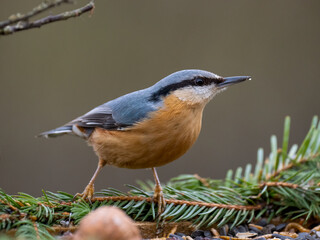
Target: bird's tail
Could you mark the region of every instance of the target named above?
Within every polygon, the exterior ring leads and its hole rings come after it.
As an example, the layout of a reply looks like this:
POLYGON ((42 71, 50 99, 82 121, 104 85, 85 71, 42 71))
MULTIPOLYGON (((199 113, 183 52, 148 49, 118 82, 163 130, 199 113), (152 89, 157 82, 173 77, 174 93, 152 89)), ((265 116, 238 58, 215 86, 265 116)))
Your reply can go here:
POLYGON ((73 133, 72 129, 72 125, 64 125, 66 126, 59 127, 55 129, 41 133, 36 137, 44 137, 48 138, 51 137, 55 137, 70 133, 73 133))

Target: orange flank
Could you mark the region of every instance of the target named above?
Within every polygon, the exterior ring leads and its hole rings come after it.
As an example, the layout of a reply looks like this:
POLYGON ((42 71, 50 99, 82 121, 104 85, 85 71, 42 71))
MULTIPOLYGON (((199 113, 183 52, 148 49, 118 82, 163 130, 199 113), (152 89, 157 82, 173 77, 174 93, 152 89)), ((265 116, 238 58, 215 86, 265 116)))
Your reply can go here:
POLYGON ((117 131, 107 130, 100 128, 96 128, 89 139, 89 144, 92 145, 97 155, 108 164, 122 168, 129 168, 134 169, 158 167, 166 164, 175 160, 181 156, 191 147, 198 137, 201 129, 202 114, 205 104, 191 104, 190 102, 182 101, 173 94, 164 99, 164 107, 157 111, 151 113, 148 118, 122 131, 117 131))

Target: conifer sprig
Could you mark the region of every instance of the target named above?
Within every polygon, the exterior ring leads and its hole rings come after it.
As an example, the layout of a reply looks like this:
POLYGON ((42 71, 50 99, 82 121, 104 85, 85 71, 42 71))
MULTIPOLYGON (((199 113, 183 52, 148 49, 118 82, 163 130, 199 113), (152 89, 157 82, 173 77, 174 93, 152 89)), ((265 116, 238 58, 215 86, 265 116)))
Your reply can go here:
POLYGON ((202 178, 197 175, 181 175, 170 180, 164 188, 164 192, 167 203, 165 211, 157 218, 157 204, 152 201, 153 191, 153 185, 152 181, 140 182, 138 187, 128 185, 131 190, 127 193, 110 188, 97 193, 98 197, 94 198, 91 203, 83 201, 72 202, 73 195, 63 192, 53 193, 44 191, 41 197, 36 198, 24 193, 13 196, 8 195, 4 191, 0 190, 0 230, 8 233, 12 232, 27 239, 54 239, 50 233, 54 233, 55 229, 70 229, 77 225, 81 219, 91 211, 103 205, 111 205, 119 207, 135 220, 140 221, 153 221, 161 219, 169 222, 191 221, 199 227, 206 227, 216 224, 220 226, 232 222, 233 226, 246 222, 250 222, 262 216, 271 219, 275 216, 280 216, 286 219, 292 219, 303 217, 307 220, 320 215, 320 125, 317 117, 313 118, 310 130, 300 146, 294 145, 289 149, 290 118, 285 119, 283 140, 279 147, 277 137, 271 136, 271 153, 265 158, 263 149, 258 149, 257 163, 254 169, 250 163, 244 168, 239 167, 235 171, 229 170, 224 180, 215 180, 208 178, 202 178))

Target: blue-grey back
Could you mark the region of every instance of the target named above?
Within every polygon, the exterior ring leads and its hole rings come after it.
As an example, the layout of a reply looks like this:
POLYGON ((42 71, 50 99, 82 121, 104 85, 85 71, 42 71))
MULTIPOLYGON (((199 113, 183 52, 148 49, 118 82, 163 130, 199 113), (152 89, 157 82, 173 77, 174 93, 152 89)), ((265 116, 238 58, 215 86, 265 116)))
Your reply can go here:
POLYGON ((131 125, 147 117, 149 113, 154 111, 158 109, 162 105, 162 101, 154 102, 150 101, 151 89, 147 88, 142 90, 136 91, 125 95, 110 101, 101 106, 103 107, 108 106, 112 111, 112 115, 115 121, 125 125, 131 125))
POLYGON ((209 78, 218 77, 217 75, 203 70, 181 70, 183 71, 176 72, 164 78, 148 88, 137 91, 127 94, 105 103, 95 108, 86 114, 72 121, 71 123, 76 123, 83 127, 101 127, 109 129, 117 129, 123 127, 130 126, 148 117, 150 113, 160 108, 163 104, 163 99, 162 95, 169 93, 162 90, 166 89, 170 90, 170 86, 177 84, 185 80, 197 77, 205 77, 209 78))

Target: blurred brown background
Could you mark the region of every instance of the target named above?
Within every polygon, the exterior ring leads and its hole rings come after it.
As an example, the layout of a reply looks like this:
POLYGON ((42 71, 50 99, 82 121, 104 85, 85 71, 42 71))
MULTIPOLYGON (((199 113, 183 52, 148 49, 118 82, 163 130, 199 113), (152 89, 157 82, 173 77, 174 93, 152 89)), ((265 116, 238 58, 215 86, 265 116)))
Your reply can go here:
MULTIPOLYGON (((197 173, 204 177, 223 178, 228 169, 255 162, 257 147, 263 147, 268 154, 270 134, 276 134, 281 142, 284 116, 292 116, 291 143, 300 143, 308 130, 312 116, 320 113, 319 103, 320 49, 320 1, 276 0, 263 1, 251 0, 200 0, 124 1, 112 0, 106 1, 96 1, 96 10, 90 18, 88 13, 76 19, 47 25, 39 29, 29 30, 0 38, 0 107, 1 111, 0 124, 1 128, 0 147, 0 187, 9 193, 23 192, 40 195, 42 189, 53 191, 61 190, 73 193, 82 191, 96 168, 97 158, 82 139, 68 136, 49 140, 33 137, 39 133, 60 126, 96 106, 123 94, 149 86, 174 71, 191 68, 205 69, 223 76, 242 75, 252 75, 254 80, 233 87, 217 97, 207 106, 204 116, 202 133, 194 147, 182 158, 157 170, 162 182, 183 173, 197 173)), ((96 190, 108 187, 126 189, 123 184, 134 184, 137 179, 152 179, 152 171, 119 169, 107 166, 97 178, 96 190)), ((42 1, 0 0, 0 19, 4 20, 11 14, 30 10, 42 1)), ((52 14, 86 5, 87 1, 79 0, 76 5, 70 5, 56 9, 52 14)))

